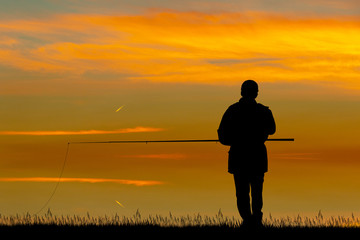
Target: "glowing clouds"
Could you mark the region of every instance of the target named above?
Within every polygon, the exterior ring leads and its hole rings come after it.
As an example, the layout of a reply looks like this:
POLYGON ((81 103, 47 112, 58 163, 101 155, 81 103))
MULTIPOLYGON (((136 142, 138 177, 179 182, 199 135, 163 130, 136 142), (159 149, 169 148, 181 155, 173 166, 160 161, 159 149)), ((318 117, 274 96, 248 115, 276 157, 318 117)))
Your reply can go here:
POLYGON ((108 134, 113 134, 130 133, 151 132, 155 132, 164 131, 164 129, 160 128, 145 127, 137 126, 139 127, 131 128, 127 128, 115 130, 90 130, 68 131, 0 131, 0 135, 23 135, 40 136, 61 135, 87 135, 108 134))
POLYGON ((332 81, 351 88, 360 88, 359 81, 360 77, 358 60, 360 40, 359 19, 350 17, 312 18, 300 15, 292 16, 255 12, 210 14, 199 12, 180 12, 167 10, 162 12, 152 12, 142 15, 127 16, 123 15, 112 16, 72 14, 60 15, 44 20, 13 20, 3 21, 0 25, 0 36, 11 34, 12 38, 2 39, 5 45, 17 46, 13 48, 0 48, 0 64, 26 70, 45 72, 66 72, 75 77, 95 69, 101 72, 110 72, 124 75, 131 80, 149 80, 159 82, 191 82, 213 84, 231 84, 238 83, 239 79, 260 79, 264 81, 282 81, 291 82, 305 80, 320 83, 332 81), (32 37, 51 36, 33 44, 24 43, 22 35, 32 37), (60 35, 65 35, 67 39, 62 39, 60 35))
MULTIPOLYGON (((139 186, 145 186, 160 185, 165 183, 160 181, 144 180, 134 180, 118 179, 96 178, 62 178, 61 177, 60 182, 68 182, 89 183, 110 183, 121 184, 139 186)), ((58 182, 60 178, 42 177, 26 177, 22 178, 0 178, 0 182, 58 182)))

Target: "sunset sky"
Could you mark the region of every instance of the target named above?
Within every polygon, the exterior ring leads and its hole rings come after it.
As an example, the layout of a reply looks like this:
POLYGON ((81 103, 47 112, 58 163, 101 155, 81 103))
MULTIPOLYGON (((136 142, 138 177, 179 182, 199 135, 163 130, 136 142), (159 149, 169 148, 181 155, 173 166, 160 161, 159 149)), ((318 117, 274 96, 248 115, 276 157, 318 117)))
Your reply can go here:
MULTIPOLYGON (((186 139, 214 139, 222 116, 228 106, 239 100, 241 83, 249 78, 258 81, 260 90, 257 101, 271 108, 276 121, 277 131, 273 138, 295 138, 295 142, 268 142, 269 172, 265 175, 264 192, 264 215, 283 216, 298 214, 313 216, 321 210, 323 214, 345 215, 353 213, 358 216, 360 212, 360 3, 356 0, 304 0, 284 1, 256 0, 250 1, 228 0, 169 0, 93 0, 89 1, 73 0, 0 1, 0 192, 0 214, 35 213, 43 206, 55 188, 64 160, 68 142, 85 141, 186 139)), ((212 215, 221 209, 224 214, 237 216, 233 178, 227 171, 227 147, 217 143, 150 143, 146 144, 70 144, 62 181, 48 206, 54 214, 133 214, 138 208, 142 213, 166 214, 170 212, 181 214, 202 213, 212 215)))

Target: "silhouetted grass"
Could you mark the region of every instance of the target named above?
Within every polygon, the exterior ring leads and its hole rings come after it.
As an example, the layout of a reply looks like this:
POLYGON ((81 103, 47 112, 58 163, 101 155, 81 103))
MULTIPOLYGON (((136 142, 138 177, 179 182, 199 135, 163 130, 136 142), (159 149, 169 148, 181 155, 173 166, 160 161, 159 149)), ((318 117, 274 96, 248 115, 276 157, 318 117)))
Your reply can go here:
POLYGON ((234 217, 227 217, 222 214, 221 210, 214 216, 209 216, 198 214, 182 216, 175 216, 170 213, 166 216, 156 215, 142 216, 139 210, 132 216, 128 217, 115 214, 114 216, 99 216, 95 217, 88 214, 85 216, 59 216, 53 215, 49 209, 45 215, 33 215, 29 214, 9 216, 0 215, 0 232, 4 233, 21 234, 29 235, 33 233, 52 234, 60 235, 65 234, 88 236, 111 234, 129 235, 133 236, 146 234, 167 235, 172 235, 177 236, 183 234, 189 235, 211 236, 240 235, 245 233, 274 235, 283 234, 295 234, 294 236, 303 234, 310 235, 319 234, 323 236, 327 234, 331 236, 360 233, 360 219, 353 215, 350 217, 344 217, 340 216, 336 217, 324 218, 320 211, 314 218, 296 216, 298 217, 273 218, 271 215, 263 219, 263 228, 249 229, 241 228, 241 221, 234 217))

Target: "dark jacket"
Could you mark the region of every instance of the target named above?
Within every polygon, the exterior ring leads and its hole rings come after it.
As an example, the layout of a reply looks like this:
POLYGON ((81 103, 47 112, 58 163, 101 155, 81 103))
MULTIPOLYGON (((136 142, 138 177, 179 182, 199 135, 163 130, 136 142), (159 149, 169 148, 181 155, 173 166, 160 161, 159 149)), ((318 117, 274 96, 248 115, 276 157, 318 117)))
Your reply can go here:
POLYGON ((218 131, 219 139, 222 144, 231 146, 230 148, 228 162, 228 169, 229 173, 250 173, 248 174, 264 173, 268 171, 268 164, 267 151, 265 143, 269 135, 274 134, 276 129, 275 122, 271 110, 267 107, 258 103, 253 99, 249 99, 241 98, 240 101, 230 106, 223 115, 218 131))

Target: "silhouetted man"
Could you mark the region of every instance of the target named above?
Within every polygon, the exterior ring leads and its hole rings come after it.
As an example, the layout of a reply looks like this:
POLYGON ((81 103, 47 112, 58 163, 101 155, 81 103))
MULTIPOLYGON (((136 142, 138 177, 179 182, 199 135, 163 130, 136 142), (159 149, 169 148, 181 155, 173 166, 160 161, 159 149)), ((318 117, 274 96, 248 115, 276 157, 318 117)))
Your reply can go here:
POLYGON ((264 177, 264 173, 268 171, 268 166, 267 151, 265 143, 269 135, 274 134, 276 129, 275 122, 271 110, 267 107, 254 101, 258 94, 258 86, 256 82, 252 80, 246 80, 241 87, 241 94, 242 98, 236 103, 230 106, 223 115, 218 131, 219 140, 222 144, 230 146, 228 161, 228 172, 233 174, 235 183, 238 210, 241 217, 242 217, 244 226, 255 225, 261 225, 262 217, 262 209, 263 205, 262 194, 264 177), (250 188, 251 190, 251 204, 250 201, 250 188))

